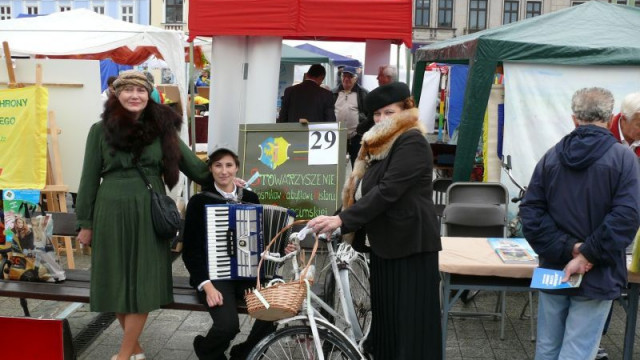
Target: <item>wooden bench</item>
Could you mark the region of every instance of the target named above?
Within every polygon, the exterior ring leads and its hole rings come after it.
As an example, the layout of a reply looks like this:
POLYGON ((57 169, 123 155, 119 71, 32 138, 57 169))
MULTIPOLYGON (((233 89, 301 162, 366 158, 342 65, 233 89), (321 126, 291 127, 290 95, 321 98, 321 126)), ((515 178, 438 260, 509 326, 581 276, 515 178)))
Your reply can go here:
MULTIPOLYGON (((66 270, 66 280, 59 283, 29 282, 18 281, 0 280, 0 297, 9 297, 34 299, 70 302, 89 303, 90 295, 89 297, 90 273, 88 270, 66 270)), ((206 311, 206 309, 199 301, 194 289, 189 285, 188 277, 180 276, 173 276, 173 292, 174 302, 166 305, 161 308, 166 309, 170 309, 194 311, 206 311)), ((242 304, 238 308, 239 313, 247 313, 246 305, 242 304)), ((24 314, 28 316, 27 311, 24 314)))
MULTIPOLYGON (((20 298, 25 316, 30 316, 25 299, 33 299, 85 303, 89 303, 90 295, 90 274, 89 270, 65 269, 66 280, 59 283, 30 282, 18 281, 0 280, 0 297, 11 297, 20 298)), ((170 309, 196 311, 207 311, 206 307, 199 302, 195 291, 189 284, 188 277, 182 276, 173 276, 173 292, 174 302, 163 306, 164 309, 170 309)), ((51 212, 53 219, 53 236, 76 236, 76 213, 69 213, 51 212)), ((247 313, 246 306, 242 300, 238 307, 238 313, 247 313)))

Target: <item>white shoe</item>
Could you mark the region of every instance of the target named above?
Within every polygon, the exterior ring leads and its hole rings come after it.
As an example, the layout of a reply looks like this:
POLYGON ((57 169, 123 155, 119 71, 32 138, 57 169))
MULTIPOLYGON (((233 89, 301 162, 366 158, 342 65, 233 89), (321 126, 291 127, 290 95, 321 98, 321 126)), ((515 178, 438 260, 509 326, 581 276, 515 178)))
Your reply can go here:
POLYGON ((146 357, 144 353, 141 353, 137 354, 131 355, 130 360, 146 360, 146 357))

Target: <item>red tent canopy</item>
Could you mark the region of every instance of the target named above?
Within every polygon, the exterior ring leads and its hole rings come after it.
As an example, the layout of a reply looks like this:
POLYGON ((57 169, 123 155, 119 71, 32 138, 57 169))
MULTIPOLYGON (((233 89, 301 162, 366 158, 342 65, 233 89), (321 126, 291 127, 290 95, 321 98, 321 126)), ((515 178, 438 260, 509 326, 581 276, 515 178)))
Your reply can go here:
POLYGON ((190 4, 188 25, 190 38, 201 36, 234 35, 239 36, 279 36, 289 39, 359 41, 370 39, 385 39, 411 47, 412 25, 412 0, 406 0, 236 0, 192 0, 190 4))

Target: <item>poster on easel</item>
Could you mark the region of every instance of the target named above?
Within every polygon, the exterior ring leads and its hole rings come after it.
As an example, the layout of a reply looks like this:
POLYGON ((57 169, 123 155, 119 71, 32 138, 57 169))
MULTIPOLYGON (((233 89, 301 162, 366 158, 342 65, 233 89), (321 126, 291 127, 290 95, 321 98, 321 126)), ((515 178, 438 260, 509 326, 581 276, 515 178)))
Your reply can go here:
POLYGON ((0 151, 0 189, 42 189, 46 183, 47 155, 47 122, 48 90, 40 85, 20 88, 0 90, 0 149, 11 149, 11 151, 0 151))

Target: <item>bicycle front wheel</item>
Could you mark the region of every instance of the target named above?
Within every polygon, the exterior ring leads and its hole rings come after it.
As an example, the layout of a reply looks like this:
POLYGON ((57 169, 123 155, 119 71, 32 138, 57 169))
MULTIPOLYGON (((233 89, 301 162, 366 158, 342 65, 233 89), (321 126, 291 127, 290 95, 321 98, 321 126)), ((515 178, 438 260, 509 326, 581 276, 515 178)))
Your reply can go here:
MULTIPOLYGON (((341 280, 347 303, 352 304, 346 310, 346 315, 354 327, 354 335, 357 342, 367 335, 371 325, 372 314, 370 296, 369 269, 366 259, 361 255, 350 262, 347 267, 347 271, 340 271, 341 280)), ((339 296, 335 288, 335 280, 332 273, 328 273, 325 284, 325 296, 327 304, 334 308, 339 314, 343 313, 341 301, 339 296)), ((336 326, 339 326, 344 332, 346 328, 330 317, 336 326)))
MULTIPOLYGON (((283 328, 265 338, 256 345, 247 358, 253 360, 263 359, 294 360, 318 359, 318 352, 315 345, 311 328, 304 325, 297 325, 283 328)), ((356 348, 342 335, 333 332, 323 328, 318 328, 319 335, 324 359, 329 360, 347 359, 352 360, 360 360, 361 358, 356 348)))

